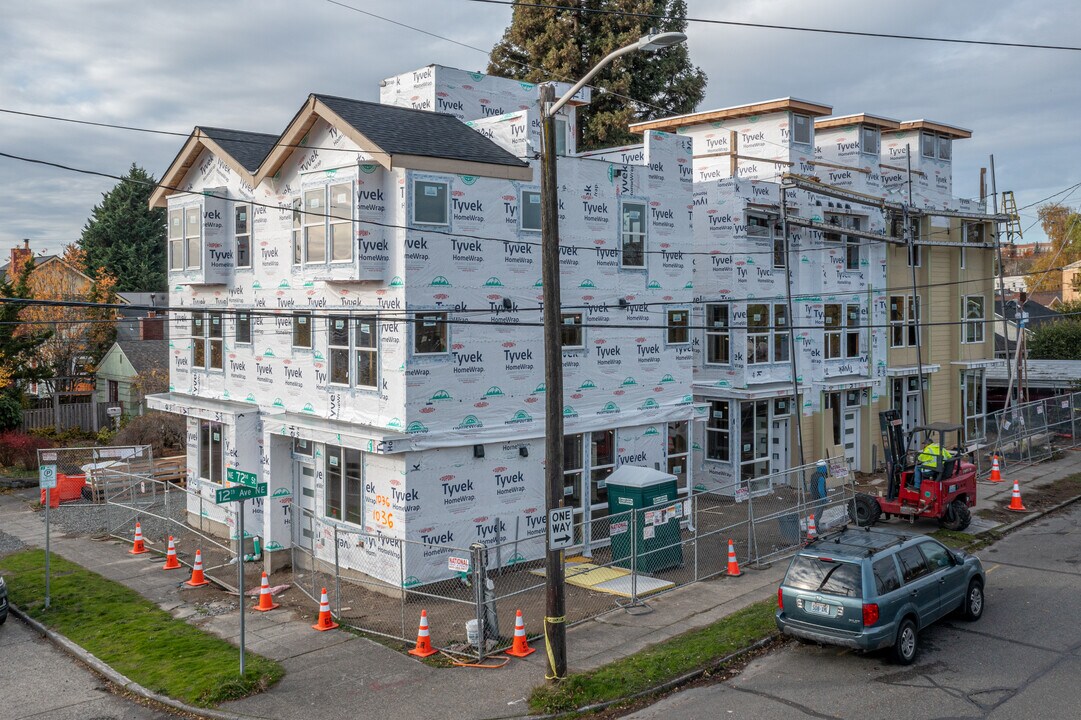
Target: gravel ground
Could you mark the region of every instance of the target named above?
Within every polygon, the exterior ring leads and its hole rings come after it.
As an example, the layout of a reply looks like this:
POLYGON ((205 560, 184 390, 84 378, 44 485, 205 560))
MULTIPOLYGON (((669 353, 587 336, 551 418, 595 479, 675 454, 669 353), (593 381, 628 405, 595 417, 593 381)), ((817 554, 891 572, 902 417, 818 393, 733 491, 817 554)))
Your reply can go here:
POLYGON ((23 549, 26 547, 21 540, 0 530, 0 557, 23 549))
MULTIPOLYGON (((50 511, 50 522, 54 522, 67 533, 78 535, 100 535, 113 533, 129 536, 137 519, 140 523, 145 537, 156 539, 166 537, 170 534, 179 534, 177 526, 153 516, 171 517, 182 523, 187 519, 183 495, 178 494, 175 498, 171 497, 167 516, 165 505, 161 502, 130 507, 83 504, 63 504, 50 511)), ((41 512, 42 522, 45 516, 41 512)))

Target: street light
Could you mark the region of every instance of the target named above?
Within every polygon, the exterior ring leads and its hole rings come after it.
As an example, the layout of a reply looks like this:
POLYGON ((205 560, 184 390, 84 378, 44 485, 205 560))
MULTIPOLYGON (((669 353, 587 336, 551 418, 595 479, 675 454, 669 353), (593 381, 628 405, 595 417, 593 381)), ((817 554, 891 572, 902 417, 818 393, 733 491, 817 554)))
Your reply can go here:
MULTIPOLYGON (((561 336, 557 166, 554 116, 559 110, 604 67, 618 57, 639 50, 652 52, 685 41, 687 36, 679 31, 648 35, 607 55, 556 102, 552 84, 542 85, 540 92, 540 107, 542 119, 542 149, 541 153, 543 329, 545 365, 545 481, 546 517, 555 509, 563 506, 564 433, 563 416, 563 379, 561 349, 561 336)), ((549 545, 546 555, 546 614, 544 620, 545 641, 549 663, 547 679, 557 681, 565 678, 567 670, 565 624, 564 568, 563 550, 552 550, 549 545)))

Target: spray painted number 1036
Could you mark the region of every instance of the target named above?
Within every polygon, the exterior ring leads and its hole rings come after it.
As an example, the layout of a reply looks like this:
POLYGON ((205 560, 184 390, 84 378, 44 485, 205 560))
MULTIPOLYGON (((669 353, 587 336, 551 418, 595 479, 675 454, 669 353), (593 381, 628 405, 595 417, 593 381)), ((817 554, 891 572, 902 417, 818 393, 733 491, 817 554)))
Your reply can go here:
POLYGON ((393 528, 394 526, 393 513, 377 509, 372 511, 373 521, 388 528, 393 528))

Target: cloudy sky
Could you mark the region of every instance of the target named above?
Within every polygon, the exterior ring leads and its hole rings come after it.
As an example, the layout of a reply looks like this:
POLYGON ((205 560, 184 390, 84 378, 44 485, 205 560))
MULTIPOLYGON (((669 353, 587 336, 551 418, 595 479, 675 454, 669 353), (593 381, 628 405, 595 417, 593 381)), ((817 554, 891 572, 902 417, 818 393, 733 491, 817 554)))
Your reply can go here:
MULTIPOLYGON (((32 3, 4 3, 0 9, 0 109, 187 133, 197 124, 279 133, 311 91, 377 101, 379 79, 434 63, 480 71, 487 65, 486 51, 499 39, 510 18, 511 8, 462 0, 342 0, 368 15, 322 0, 190 0, 184 3, 38 0, 32 3), (390 21, 438 33, 462 44, 436 39, 390 21)), ((833 105, 835 114, 869 112, 899 119, 930 118, 974 130, 972 139, 955 143, 954 186, 957 196, 977 196, 979 168, 995 155, 999 189, 1013 190, 1021 207, 1080 182, 1081 52, 1007 48, 852 37, 692 23, 688 31, 692 60, 709 75, 703 110, 790 95, 833 105)), ((1078 45, 1081 4, 1073 0, 990 2, 983 0, 910 0, 902 4, 857 0, 743 0, 687 0, 689 17, 853 30, 1057 45, 1078 45)), ((53 251, 77 239, 94 205, 115 183, 111 180, 0 158, 0 253, 26 237, 35 249, 53 251)), ((183 137, 90 127, 0 113, 0 151, 121 176, 134 161, 159 178, 182 145, 183 137)), ((1035 207, 1022 212, 1024 228, 1035 222, 1035 207)), ((1081 207, 1080 191, 1065 197, 1068 204, 1081 207)), ((1037 224, 1025 239, 1043 239, 1037 224)))

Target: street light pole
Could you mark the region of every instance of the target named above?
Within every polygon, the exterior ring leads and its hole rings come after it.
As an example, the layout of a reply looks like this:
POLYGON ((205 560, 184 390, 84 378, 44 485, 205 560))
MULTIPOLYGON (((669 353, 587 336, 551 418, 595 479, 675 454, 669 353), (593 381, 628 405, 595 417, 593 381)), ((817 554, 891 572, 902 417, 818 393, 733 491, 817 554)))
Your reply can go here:
MULTIPOLYGON (((677 31, 648 35, 607 55, 556 102, 553 85, 545 84, 540 87, 541 149, 542 248, 541 252, 545 396, 545 493, 546 519, 553 509, 563 507, 564 464, 563 377, 561 333, 561 294, 560 290, 558 188, 555 124, 555 114, 604 67, 619 56, 638 50, 653 51, 685 41, 687 36, 677 31)), ((544 630, 548 662, 547 680, 556 681, 564 679, 567 672, 566 641, 565 578, 563 550, 548 548, 546 554, 546 608, 544 630)))

